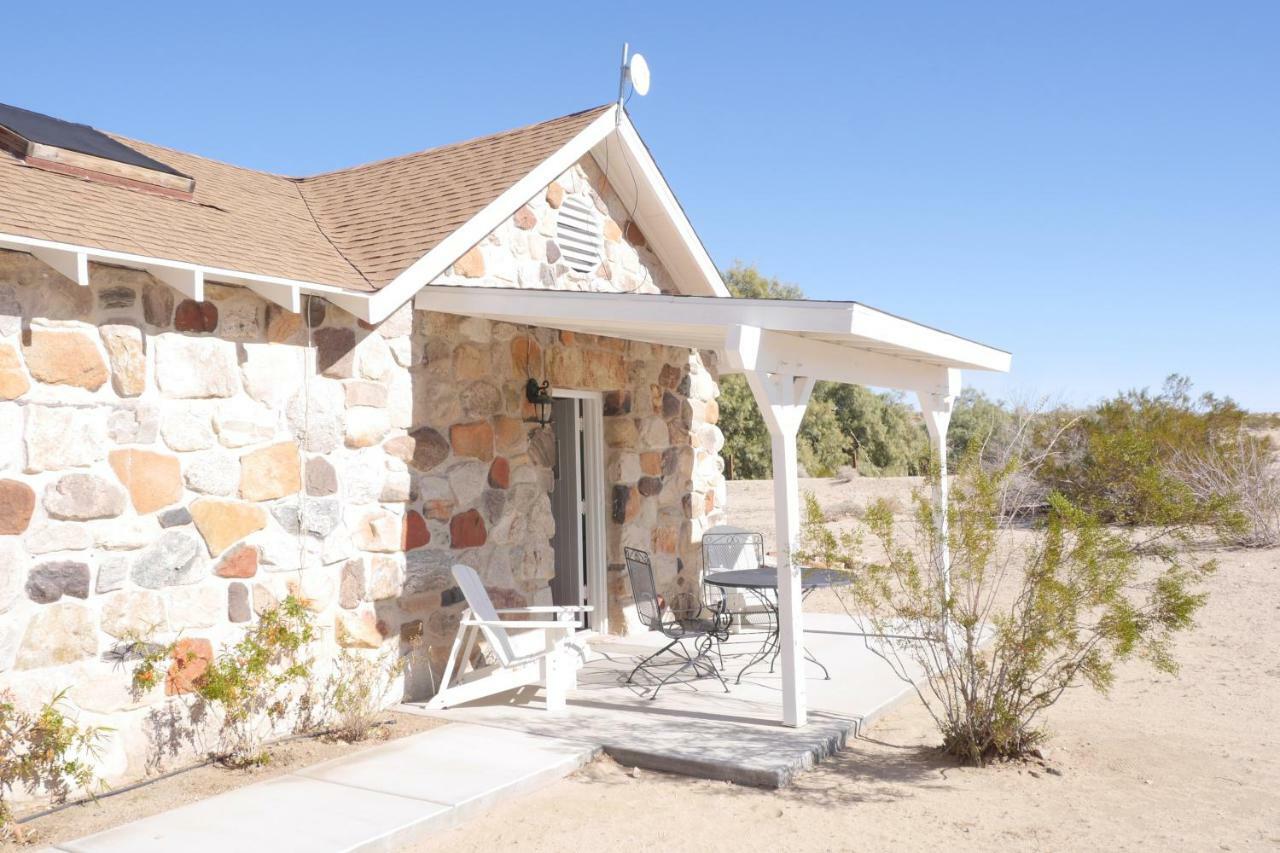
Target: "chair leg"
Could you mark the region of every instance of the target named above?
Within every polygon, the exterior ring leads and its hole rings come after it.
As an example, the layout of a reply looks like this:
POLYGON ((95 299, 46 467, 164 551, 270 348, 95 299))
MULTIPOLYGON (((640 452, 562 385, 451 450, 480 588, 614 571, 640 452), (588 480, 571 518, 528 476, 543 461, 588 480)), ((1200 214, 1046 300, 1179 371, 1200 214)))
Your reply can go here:
POLYGON ((630 684, 633 683, 634 675, 654 659, 670 650, 680 642, 680 639, 675 639, 659 650, 648 656, 639 662, 633 669, 624 683, 630 684))
POLYGON ((444 704, 454 673, 455 669, 459 668, 459 658, 464 639, 464 634, 469 634, 469 629, 460 626, 451 647, 439 688, 436 693, 428 703, 428 707, 443 708, 448 707, 444 704))

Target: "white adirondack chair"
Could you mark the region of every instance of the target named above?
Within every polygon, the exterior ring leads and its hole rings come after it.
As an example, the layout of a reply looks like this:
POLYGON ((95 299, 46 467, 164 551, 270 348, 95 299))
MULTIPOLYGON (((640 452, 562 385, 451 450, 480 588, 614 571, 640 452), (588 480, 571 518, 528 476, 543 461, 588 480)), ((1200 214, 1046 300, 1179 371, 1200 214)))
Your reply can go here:
POLYGON ((495 609, 478 573, 469 566, 457 564, 452 567, 453 575, 467 602, 443 675, 439 692, 426 704, 428 708, 442 709, 531 684, 543 684, 546 694, 546 710, 555 711, 565 708, 567 692, 576 685, 576 668, 569 658, 566 642, 580 626, 578 614, 591 611, 591 606, 540 606, 504 609, 495 609), (468 670, 476 641, 481 635, 486 639, 496 663, 468 670), (544 616, 540 619, 502 620, 504 615, 544 616))

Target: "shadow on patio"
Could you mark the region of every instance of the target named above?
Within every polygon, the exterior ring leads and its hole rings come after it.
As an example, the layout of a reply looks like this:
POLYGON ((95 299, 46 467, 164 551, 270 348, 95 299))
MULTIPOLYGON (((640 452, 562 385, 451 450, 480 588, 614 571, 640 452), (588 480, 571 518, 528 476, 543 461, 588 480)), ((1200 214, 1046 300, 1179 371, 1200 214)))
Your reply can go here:
POLYGON ((823 679, 821 669, 808 663, 804 674, 810 709, 808 725, 798 729, 781 725, 781 676, 758 664, 736 684, 737 673, 750 657, 754 636, 737 634, 726 648, 724 671, 731 691, 726 694, 714 679, 668 683, 655 700, 648 699, 648 683, 626 684, 625 679, 636 661, 656 648, 657 634, 633 639, 597 638, 591 642, 591 658, 580 671, 578 688, 569 695, 569 709, 563 714, 547 714, 538 688, 530 688, 443 711, 426 711, 417 703, 404 706, 404 710, 441 716, 450 720, 514 729, 534 734, 578 739, 598 745, 622 764, 768 788, 790 785, 795 773, 835 754, 866 725, 912 692, 880 658, 867 649, 848 616, 806 613, 806 646, 829 668, 831 679, 823 679))

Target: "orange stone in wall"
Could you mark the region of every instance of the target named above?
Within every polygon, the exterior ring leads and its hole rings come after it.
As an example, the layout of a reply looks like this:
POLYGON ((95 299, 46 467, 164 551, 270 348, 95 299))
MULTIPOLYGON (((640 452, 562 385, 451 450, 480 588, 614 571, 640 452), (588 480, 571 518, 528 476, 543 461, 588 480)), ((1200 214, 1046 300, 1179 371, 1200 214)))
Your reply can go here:
POLYGON ((457 549, 483 546, 487 540, 487 533, 483 519, 478 510, 472 509, 454 516, 450 522, 451 547, 457 549))
POLYGON ((248 500, 271 500, 298 492, 301 487, 301 468, 297 444, 293 442, 285 442, 245 454, 241 459, 240 495, 248 500))
POLYGON ((405 514, 402 532, 402 549, 407 551, 422 547, 430 543, 430 534, 423 517, 420 513, 412 510, 405 514))
POLYGON ((208 639, 196 638, 185 638, 177 640, 172 653, 172 660, 166 676, 166 695, 174 695, 193 692, 195 683, 207 671, 213 660, 213 652, 211 643, 208 639))
POLYGON ((108 457, 111 468, 128 491, 135 510, 140 514, 146 514, 178 502, 182 497, 181 467, 177 457, 140 449, 118 449, 110 452, 108 457))
POLYGON ((100 388, 108 379, 107 367, 95 342, 85 334, 71 330, 31 329, 24 332, 22 349, 28 369, 34 378, 43 383, 81 387, 92 391, 100 388))
POLYGON ((494 455, 493 449, 494 439, 493 430, 488 421, 477 421, 475 422, 455 425, 450 428, 450 442, 454 453, 460 456, 467 456, 487 461, 492 459, 494 455))
POLYGON ((12 346, 0 345, 0 400, 13 400, 24 394, 30 387, 30 383, 23 372, 17 351, 12 346))

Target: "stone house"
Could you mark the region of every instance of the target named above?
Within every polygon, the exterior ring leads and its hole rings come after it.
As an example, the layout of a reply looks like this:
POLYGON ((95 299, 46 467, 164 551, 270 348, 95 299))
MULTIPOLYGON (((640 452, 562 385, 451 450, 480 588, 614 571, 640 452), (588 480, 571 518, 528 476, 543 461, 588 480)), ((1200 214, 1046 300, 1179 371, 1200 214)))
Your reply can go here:
MULTIPOLYGON (((722 370, 746 373, 774 436, 780 541, 796 540, 794 434, 815 377, 916 390, 937 440, 958 387, 959 368, 1007 369, 1009 355, 851 303, 784 303, 730 299, 719 274, 624 111, 611 105, 495 135, 300 180, 241 168, 0 105, 0 451, 0 685, 25 701, 42 701, 62 688, 82 721, 115 728, 101 771, 110 782, 136 777, 185 759, 199 739, 165 728, 187 685, 175 676, 141 697, 130 694, 124 665, 130 638, 180 639, 197 658, 209 658, 280 598, 295 593, 315 612, 325 649, 416 650, 404 692, 424 697, 448 650, 463 604, 448 571, 455 561, 477 568, 498 605, 589 603, 592 631, 620 633, 632 627, 621 555, 624 545, 650 551, 660 587, 669 595, 699 585, 701 533, 724 518, 725 492, 716 396, 722 370)), ((795 672, 799 587, 781 589, 784 677, 795 672)), ((797 677, 784 698, 788 723, 803 724, 803 688, 797 677)))
MULTIPOLYGON (((458 560, 478 568, 495 598, 515 607, 572 597, 599 605, 598 629, 626 630, 621 544, 650 549, 662 584, 674 590, 697 576, 699 532, 721 516, 724 501, 715 356, 693 349, 413 308, 421 284, 601 292, 723 294, 710 262, 650 242, 635 199, 625 202, 613 188, 601 140, 617 128, 610 106, 489 137, 303 180, 260 173, 0 107, 0 486, 0 686, 34 699, 66 687, 83 720, 117 729, 103 768, 112 780, 139 775, 174 757, 156 754, 152 726, 177 686, 132 698, 115 655, 128 636, 181 637, 202 655, 232 641, 262 608, 294 591, 316 612, 327 643, 366 649, 402 647, 420 633, 437 675, 462 607, 448 570, 458 560), (557 538, 553 499, 570 472, 557 479, 557 442, 584 445, 595 503, 582 512, 586 548, 557 538), (556 419, 542 426, 525 392, 528 379, 550 383, 556 419)), ((654 235, 668 242, 678 225, 652 216, 654 235)), ((422 673, 407 690, 430 690, 422 673)))

